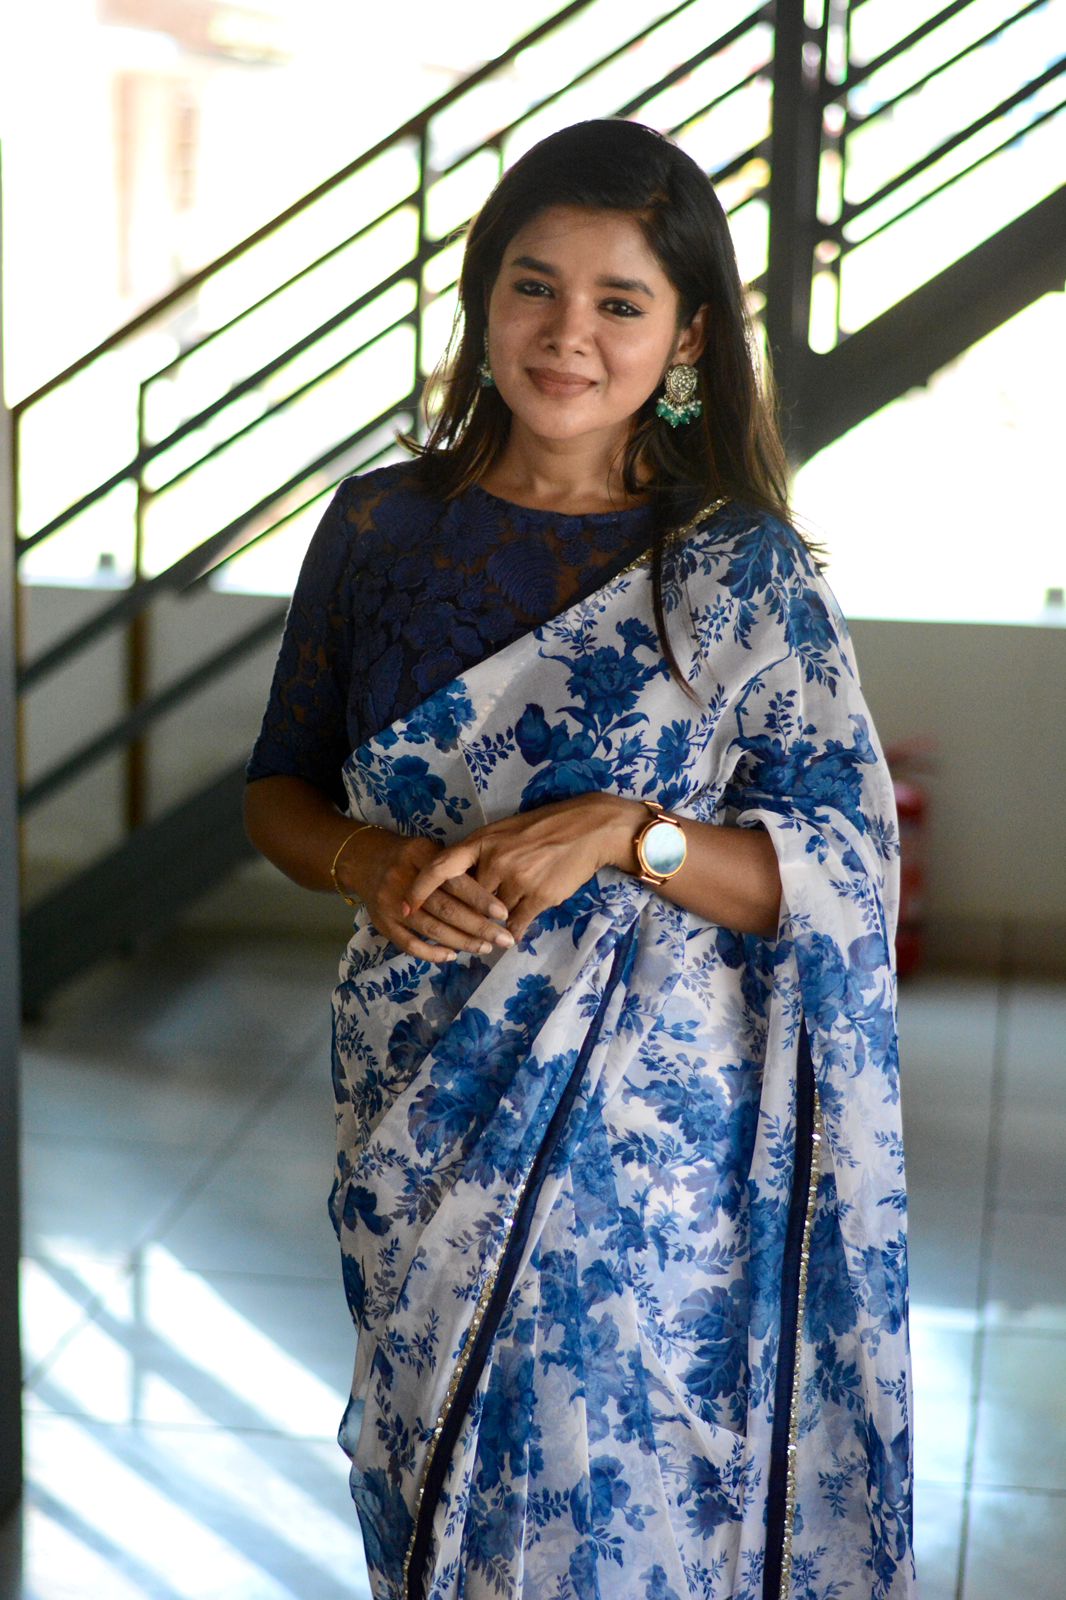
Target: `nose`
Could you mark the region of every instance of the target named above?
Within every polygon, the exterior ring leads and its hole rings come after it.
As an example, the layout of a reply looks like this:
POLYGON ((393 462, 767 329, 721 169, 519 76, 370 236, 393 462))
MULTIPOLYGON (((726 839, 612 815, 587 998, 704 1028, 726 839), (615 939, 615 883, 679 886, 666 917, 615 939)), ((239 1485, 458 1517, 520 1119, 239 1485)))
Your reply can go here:
POLYGON ((580 353, 588 349, 591 341, 590 308, 579 297, 560 294, 548 303, 548 312, 542 330, 542 337, 547 348, 560 352, 567 351, 580 353))

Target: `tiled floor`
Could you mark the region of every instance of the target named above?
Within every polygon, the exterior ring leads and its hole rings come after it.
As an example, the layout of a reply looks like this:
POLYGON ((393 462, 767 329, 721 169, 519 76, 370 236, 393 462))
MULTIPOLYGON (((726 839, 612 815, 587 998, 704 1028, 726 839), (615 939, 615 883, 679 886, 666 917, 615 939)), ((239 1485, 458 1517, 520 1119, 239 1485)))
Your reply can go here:
MULTIPOLYGON (((197 945, 187 936, 128 964, 102 968, 58 997, 45 1023, 28 1030, 25 1053, 25 1319, 28 1488, 23 1518, 0 1533, 0 1593, 11 1600, 355 1600, 369 1593, 335 1428, 350 1376, 352 1342, 324 1201, 331 1161, 327 1001, 337 955, 320 944, 197 945)), ((919 1542, 923 1600, 1043 1600, 1061 1593, 1066 1557, 1066 1192, 1066 985, 926 976, 905 987, 901 1003, 911 1184, 919 1542)))

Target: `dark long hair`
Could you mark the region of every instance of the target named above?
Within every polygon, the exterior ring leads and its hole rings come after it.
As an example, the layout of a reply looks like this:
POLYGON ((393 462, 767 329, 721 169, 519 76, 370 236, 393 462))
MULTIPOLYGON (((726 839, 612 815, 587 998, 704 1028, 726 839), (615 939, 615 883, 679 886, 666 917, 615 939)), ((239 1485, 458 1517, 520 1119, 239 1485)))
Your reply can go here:
POLYGON ((459 305, 449 349, 431 384, 442 400, 423 445, 408 436, 403 442, 421 458, 421 481, 427 490, 449 500, 479 481, 505 447, 512 415, 496 389, 481 387, 478 376, 487 326, 487 304, 508 244, 522 227, 548 208, 565 205, 631 213, 679 297, 678 330, 688 326, 701 306, 708 306, 706 347, 698 363, 702 418, 675 430, 655 416, 655 394, 637 411, 623 457, 622 482, 628 496, 650 495, 653 509, 653 601, 660 639, 671 673, 684 685, 684 678, 668 636, 663 606, 663 560, 666 537, 710 502, 725 496, 790 522, 786 460, 776 424, 772 382, 760 364, 726 217, 707 174, 675 144, 646 126, 617 118, 582 122, 551 135, 529 150, 505 173, 469 228, 459 286, 459 305))

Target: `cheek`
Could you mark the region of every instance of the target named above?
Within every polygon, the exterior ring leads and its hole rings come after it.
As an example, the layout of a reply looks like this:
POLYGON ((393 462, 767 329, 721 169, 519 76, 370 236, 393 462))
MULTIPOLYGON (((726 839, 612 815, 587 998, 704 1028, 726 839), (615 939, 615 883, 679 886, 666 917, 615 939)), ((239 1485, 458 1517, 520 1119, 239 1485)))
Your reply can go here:
POLYGON ((626 338, 614 340, 610 356, 611 369, 616 379, 650 391, 659 381, 664 370, 670 353, 670 343, 655 330, 641 331, 626 338))
POLYGON ((515 362, 521 363, 524 354, 528 352, 531 342, 535 340, 537 333, 537 317, 520 308, 490 324, 489 338, 494 360, 500 363, 515 362))

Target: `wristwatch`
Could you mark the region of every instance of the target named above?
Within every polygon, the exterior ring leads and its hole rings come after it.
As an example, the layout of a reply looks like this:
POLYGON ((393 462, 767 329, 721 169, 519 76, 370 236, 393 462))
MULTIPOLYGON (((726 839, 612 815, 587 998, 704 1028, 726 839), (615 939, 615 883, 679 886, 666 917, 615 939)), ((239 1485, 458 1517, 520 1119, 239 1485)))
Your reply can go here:
POLYGON ((649 800, 643 800, 651 815, 633 839, 640 870, 638 874, 639 881, 658 887, 678 872, 686 861, 687 841, 682 825, 675 819, 667 815, 659 803, 649 800))

